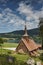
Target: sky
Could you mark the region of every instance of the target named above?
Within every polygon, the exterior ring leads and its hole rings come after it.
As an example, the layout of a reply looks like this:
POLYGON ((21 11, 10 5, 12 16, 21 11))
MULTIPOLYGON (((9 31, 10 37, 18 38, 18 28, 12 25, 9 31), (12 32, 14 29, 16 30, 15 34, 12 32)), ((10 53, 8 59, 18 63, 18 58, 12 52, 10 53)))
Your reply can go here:
POLYGON ((13 32, 11 31, 20 30, 24 30, 24 29, 25 21, 27 26, 28 31, 30 29, 38 28, 39 22, 39 18, 43 17, 43 0, 0 0, 0 33, 13 32))

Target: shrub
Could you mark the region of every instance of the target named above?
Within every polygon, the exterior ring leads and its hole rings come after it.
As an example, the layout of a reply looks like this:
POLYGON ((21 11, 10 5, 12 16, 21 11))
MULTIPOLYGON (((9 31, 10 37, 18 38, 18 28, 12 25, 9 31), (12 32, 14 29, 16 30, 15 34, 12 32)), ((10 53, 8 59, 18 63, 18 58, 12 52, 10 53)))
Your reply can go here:
POLYGON ((43 53, 41 53, 40 57, 40 61, 41 59, 43 62, 43 53))

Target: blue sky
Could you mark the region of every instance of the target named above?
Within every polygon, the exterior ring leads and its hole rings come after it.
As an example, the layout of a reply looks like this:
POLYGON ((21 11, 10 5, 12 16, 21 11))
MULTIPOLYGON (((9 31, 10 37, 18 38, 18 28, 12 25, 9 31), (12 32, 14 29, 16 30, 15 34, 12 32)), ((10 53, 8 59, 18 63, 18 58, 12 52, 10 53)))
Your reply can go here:
POLYGON ((39 18, 42 17, 43 17, 43 0, 0 0, 0 33, 9 32, 17 30, 21 30, 24 29, 25 22, 26 22, 27 28, 28 29, 30 29, 37 28, 39 23, 39 18))

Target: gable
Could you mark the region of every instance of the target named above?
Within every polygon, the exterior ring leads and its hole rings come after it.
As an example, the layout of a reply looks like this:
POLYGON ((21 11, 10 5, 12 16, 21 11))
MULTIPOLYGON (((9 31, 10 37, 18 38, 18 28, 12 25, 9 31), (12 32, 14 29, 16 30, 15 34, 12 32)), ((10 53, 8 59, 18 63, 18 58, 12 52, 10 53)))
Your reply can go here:
POLYGON ((17 48, 16 49, 17 52, 24 53, 29 53, 28 49, 27 48, 23 42, 22 40, 21 40, 17 48))

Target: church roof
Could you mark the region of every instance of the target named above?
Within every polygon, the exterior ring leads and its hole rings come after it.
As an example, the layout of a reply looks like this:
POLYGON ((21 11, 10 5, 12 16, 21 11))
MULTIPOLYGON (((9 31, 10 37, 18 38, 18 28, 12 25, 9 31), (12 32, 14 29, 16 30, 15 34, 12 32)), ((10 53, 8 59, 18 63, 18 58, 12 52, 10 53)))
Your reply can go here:
POLYGON ((33 41, 35 40, 30 39, 26 38, 28 39, 25 38, 22 38, 22 40, 25 45, 29 51, 37 50, 36 49, 40 46, 38 45, 33 41))

